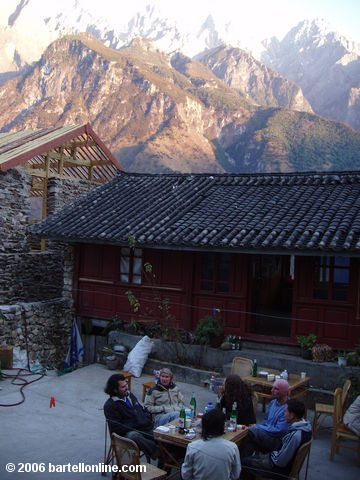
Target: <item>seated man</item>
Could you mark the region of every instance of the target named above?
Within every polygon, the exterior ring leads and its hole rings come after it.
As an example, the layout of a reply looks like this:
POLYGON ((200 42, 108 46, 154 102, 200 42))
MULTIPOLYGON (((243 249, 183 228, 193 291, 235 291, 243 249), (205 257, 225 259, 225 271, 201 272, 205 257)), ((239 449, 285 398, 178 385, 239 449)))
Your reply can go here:
POLYGON ((245 457, 251 455, 255 450, 259 450, 265 452, 276 450, 281 447, 281 437, 288 431, 288 425, 285 416, 285 409, 288 396, 289 383, 285 380, 281 379, 275 381, 271 392, 274 398, 270 403, 266 411, 264 421, 249 428, 247 437, 240 448, 241 457, 245 457))
POLYGON ((282 437, 279 449, 273 451, 268 455, 257 455, 246 457, 242 457, 242 462, 244 469, 242 478, 255 478, 257 473, 272 478, 284 478, 288 476, 291 470, 297 451, 302 444, 308 442, 312 437, 312 430, 310 422, 303 419, 305 408, 303 402, 295 399, 291 399, 286 402, 285 413, 286 421, 290 424, 288 432, 282 437))
POLYGON ((225 421, 225 416, 219 409, 214 409, 204 414, 202 421, 202 439, 193 442, 188 445, 184 462, 181 469, 181 476, 183 480, 237 480, 241 471, 241 466, 238 448, 235 443, 221 437, 224 433, 225 421))
POLYGON ((346 412, 343 419, 343 423, 344 423, 346 427, 353 431, 356 435, 360 436, 360 394, 349 407, 346 412))
POLYGON ((163 425, 179 417, 180 410, 184 406, 183 401, 184 397, 173 381, 173 375, 171 370, 167 368, 162 368, 160 371, 159 379, 156 385, 150 389, 149 389, 145 398, 144 406, 153 414, 155 421, 155 428, 161 425, 163 425))
POLYGON ((108 422, 110 433, 114 432, 119 435, 133 440, 144 453, 152 458, 157 458, 158 450, 157 444, 153 436, 153 424, 150 412, 143 408, 133 394, 129 392, 127 383, 124 376, 120 374, 114 374, 108 379, 105 391, 110 397, 104 404, 104 413, 108 422))

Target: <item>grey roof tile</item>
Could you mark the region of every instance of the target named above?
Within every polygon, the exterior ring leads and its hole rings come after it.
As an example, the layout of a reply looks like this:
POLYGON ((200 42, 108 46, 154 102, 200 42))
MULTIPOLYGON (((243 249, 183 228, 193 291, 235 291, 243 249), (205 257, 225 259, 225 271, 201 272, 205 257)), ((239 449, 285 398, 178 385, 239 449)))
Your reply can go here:
POLYGON ((32 227, 32 232, 36 235, 73 242, 95 242, 117 244, 126 244, 130 232, 134 235, 138 244, 144 246, 160 246, 166 248, 204 248, 255 251, 260 252, 284 250, 298 252, 337 252, 360 253, 360 172, 269 174, 224 174, 220 175, 198 174, 134 174, 121 172, 112 180, 67 206, 59 213, 32 227))

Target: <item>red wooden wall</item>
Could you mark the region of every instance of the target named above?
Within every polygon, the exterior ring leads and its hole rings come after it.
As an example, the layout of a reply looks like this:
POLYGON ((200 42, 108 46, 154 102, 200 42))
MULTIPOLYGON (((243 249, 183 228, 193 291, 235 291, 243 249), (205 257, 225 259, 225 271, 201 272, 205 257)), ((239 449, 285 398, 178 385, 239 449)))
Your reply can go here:
MULTIPOLYGON (((159 303, 154 297, 169 298, 171 306, 171 311, 176 317, 180 326, 189 330, 194 330, 199 319, 205 315, 213 313, 213 308, 218 309, 225 325, 225 332, 254 339, 257 337, 248 333, 250 303, 249 266, 249 255, 231 254, 230 285, 229 291, 225 293, 203 292, 200 288, 201 253, 194 252, 147 249, 143 250, 143 263, 147 262, 151 263, 155 277, 152 284, 145 282, 141 285, 120 283, 120 247, 96 245, 78 245, 76 249, 74 279, 74 297, 76 301, 76 310, 79 315, 95 318, 111 319, 115 314, 128 321, 135 316, 124 292, 131 290, 139 299, 145 316, 161 321, 163 313, 157 308, 159 303)), ((329 344, 337 348, 351 348, 360 338, 360 326, 358 301, 359 263, 356 258, 351 260, 350 288, 348 302, 329 302, 313 299, 313 291, 314 257, 296 257, 293 302, 291 337, 278 339, 281 343, 296 344, 296 335, 312 332, 318 334, 318 341, 329 344)), ((278 340, 268 337, 268 341, 273 342, 278 340)))

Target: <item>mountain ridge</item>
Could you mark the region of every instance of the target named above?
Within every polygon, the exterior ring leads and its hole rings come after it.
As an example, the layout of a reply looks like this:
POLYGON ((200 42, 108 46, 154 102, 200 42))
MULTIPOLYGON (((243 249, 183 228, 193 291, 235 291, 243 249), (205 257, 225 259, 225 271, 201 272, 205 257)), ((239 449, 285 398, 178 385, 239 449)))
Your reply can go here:
POLYGON ((360 161, 360 134, 345 126, 308 113, 279 108, 260 107, 225 84, 206 66, 187 57, 170 57, 146 40, 135 39, 130 46, 119 51, 111 50, 89 34, 64 37, 53 42, 35 65, 22 77, 9 80, 0 89, 0 124, 2 132, 29 128, 50 127, 76 123, 90 122, 94 129, 128 171, 161 172, 269 172, 313 170, 354 170, 360 161))

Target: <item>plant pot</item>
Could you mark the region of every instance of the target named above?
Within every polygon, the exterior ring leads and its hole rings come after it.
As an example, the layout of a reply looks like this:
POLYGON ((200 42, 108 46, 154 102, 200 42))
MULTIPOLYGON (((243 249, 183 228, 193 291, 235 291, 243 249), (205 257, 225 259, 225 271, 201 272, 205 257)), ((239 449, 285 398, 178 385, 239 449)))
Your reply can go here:
POLYGON ((307 349, 301 348, 301 357, 305 359, 311 360, 312 356, 312 354, 311 350, 307 349))
POLYGON ((106 357, 106 364, 109 370, 115 370, 118 366, 119 361, 117 356, 110 356, 106 357))
POLYGON ((347 365, 347 361, 346 357, 338 357, 338 365, 342 367, 348 366, 347 365))

